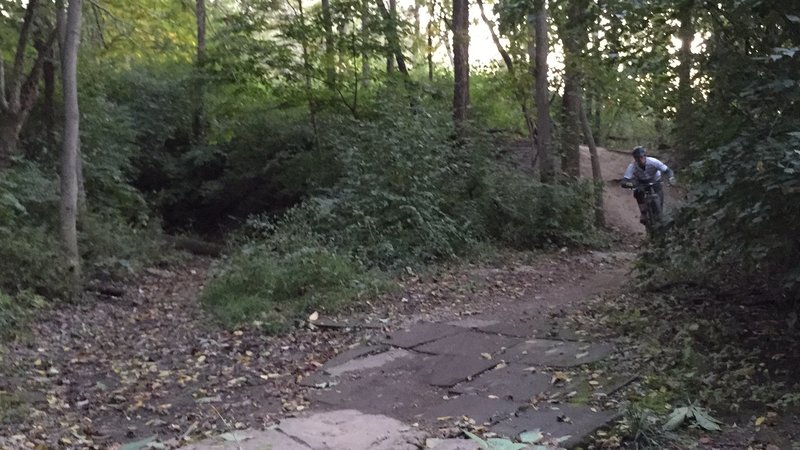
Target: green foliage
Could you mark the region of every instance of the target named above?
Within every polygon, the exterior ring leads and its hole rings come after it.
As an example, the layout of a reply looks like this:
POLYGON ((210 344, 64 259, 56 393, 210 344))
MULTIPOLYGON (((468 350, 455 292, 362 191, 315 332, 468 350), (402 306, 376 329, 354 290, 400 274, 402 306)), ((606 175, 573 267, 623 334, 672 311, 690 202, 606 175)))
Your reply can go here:
MULTIPOLYGON (((7 295, 0 289, 0 342, 7 340, 16 338, 24 334, 24 328, 33 317, 36 311, 44 308, 46 303, 44 298, 30 291, 23 291, 14 296, 7 295)), ((0 405, 2 405, 2 398, 0 398, 0 405)), ((0 422, 2 422, 2 415, 0 415, 0 422)))
POLYGON ((551 185, 543 184, 526 175, 511 169, 498 168, 486 175, 481 196, 478 203, 481 224, 486 236, 496 243, 518 249, 525 249, 551 245, 577 244, 584 245, 596 242, 597 236, 593 221, 593 185, 586 181, 569 182, 565 184, 551 185))
MULTIPOLYGON (((227 262, 225 269, 212 280, 203 295, 203 300, 226 325, 233 325, 244 322, 260 322, 269 332, 278 332, 291 325, 294 320, 303 318, 315 311, 331 314, 365 296, 373 295, 383 287, 381 279, 350 258, 313 242, 301 247, 292 246, 279 250, 270 248, 269 243, 254 242, 246 245, 227 262)), ((275 241, 288 240, 297 242, 297 237, 285 236, 293 230, 281 230, 275 241)))
POLYGON ((780 11, 781 5, 766 6, 757 1, 744 1, 726 8, 731 21, 710 44, 710 53, 704 64, 710 75, 708 100, 699 106, 700 127, 703 131, 697 145, 707 149, 693 166, 692 176, 694 183, 690 200, 675 216, 666 234, 656 243, 642 265, 646 273, 661 277, 732 286, 755 281, 763 281, 796 293, 800 287, 800 245, 795 231, 800 215, 800 182, 797 175, 800 171, 800 94, 797 77, 800 61, 794 50, 783 47, 796 40, 796 31, 786 24, 782 14, 766 13, 780 11), (775 33, 763 31, 775 27, 775 33))

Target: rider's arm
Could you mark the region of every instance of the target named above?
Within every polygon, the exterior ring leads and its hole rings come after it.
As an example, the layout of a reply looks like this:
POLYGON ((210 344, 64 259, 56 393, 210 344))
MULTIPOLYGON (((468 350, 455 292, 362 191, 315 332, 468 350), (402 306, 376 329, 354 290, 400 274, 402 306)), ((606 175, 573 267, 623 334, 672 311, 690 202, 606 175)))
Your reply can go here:
POLYGON ((674 181, 674 172, 665 164, 659 160, 651 157, 651 162, 656 166, 658 170, 662 172, 670 181, 674 181))
POLYGON ((632 162, 627 168, 623 176, 623 178, 621 182, 621 186, 625 187, 631 184, 632 180, 634 176, 634 165, 632 162))

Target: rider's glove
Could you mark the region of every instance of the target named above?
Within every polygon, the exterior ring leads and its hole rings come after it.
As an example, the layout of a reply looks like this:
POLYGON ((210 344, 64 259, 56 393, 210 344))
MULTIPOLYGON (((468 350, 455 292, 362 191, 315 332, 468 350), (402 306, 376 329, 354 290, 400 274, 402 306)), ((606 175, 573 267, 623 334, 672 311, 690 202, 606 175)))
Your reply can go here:
POLYGON ((676 181, 675 177, 670 177, 668 181, 668 182, 670 186, 675 185, 676 181))
POLYGON ((623 181, 620 185, 624 188, 633 188, 634 186, 633 182, 631 181, 623 181))

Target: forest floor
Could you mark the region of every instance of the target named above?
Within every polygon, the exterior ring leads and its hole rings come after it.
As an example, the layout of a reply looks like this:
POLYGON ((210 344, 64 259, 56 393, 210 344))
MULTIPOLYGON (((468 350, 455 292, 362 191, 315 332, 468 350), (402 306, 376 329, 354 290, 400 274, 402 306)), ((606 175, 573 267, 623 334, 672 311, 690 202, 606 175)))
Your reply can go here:
MULTIPOLYGON (((0 347, 0 448, 118 448, 124 443, 145 439, 152 448, 174 447, 223 434, 206 448, 240 447, 233 439, 266 439, 275 448, 329 448, 313 442, 303 418, 342 428, 344 418, 358 414, 387 416, 404 423, 402 442, 371 444, 362 448, 446 448, 430 438, 459 438, 463 429, 513 436, 536 427, 557 437, 572 436, 564 445, 588 448, 673 448, 800 449, 800 394, 795 383, 800 354, 791 322, 754 296, 751 304, 703 292, 647 292, 640 290, 631 269, 644 238, 631 194, 612 185, 629 161, 628 155, 602 151, 603 169, 609 184, 605 196, 606 219, 616 241, 603 251, 564 249, 539 253, 515 253, 483 263, 454 265, 419 274, 409 271, 400 281, 401 289, 371 302, 367 308, 305 322, 284 336, 265 336, 257 323, 230 330, 219 327, 197 301, 217 261, 194 257, 177 266, 148 269, 129 283, 122 297, 100 297, 54 310, 35 322, 25 337, 0 347), (722 422, 722 432, 705 431, 689 418, 678 436, 662 433, 657 418, 702 397, 709 400, 701 405, 722 422), (259 437, 252 433, 266 428, 279 435, 259 437), (674 397, 686 397, 686 403, 669 404, 674 397), (340 422, 320 415, 332 410, 340 422), (285 447, 269 439, 289 439, 285 447)), ((675 189, 669 202, 682 195, 675 189)))

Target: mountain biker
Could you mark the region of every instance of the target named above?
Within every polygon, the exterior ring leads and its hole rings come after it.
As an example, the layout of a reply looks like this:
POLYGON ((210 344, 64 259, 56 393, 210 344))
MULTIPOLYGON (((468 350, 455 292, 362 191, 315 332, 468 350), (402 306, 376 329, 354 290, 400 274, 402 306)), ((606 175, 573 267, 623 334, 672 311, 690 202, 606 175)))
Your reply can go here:
MULTIPOLYGON (((661 181, 662 174, 667 177, 670 185, 674 184, 675 180, 673 171, 667 166, 656 158, 647 157, 645 147, 638 146, 633 149, 632 154, 634 160, 627 168, 623 176, 621 187, 632 188, 644 183, 655 183, 653 187, 658 194, 661 209, 663 209, 663 200, 664 196, 661 181)), ((644 192, 638 188, 633 191, 641 214, 640 220, 641 224, 646 222, 646 206, 644 202, 644 192)))

